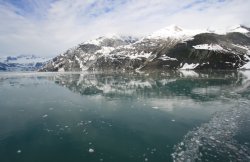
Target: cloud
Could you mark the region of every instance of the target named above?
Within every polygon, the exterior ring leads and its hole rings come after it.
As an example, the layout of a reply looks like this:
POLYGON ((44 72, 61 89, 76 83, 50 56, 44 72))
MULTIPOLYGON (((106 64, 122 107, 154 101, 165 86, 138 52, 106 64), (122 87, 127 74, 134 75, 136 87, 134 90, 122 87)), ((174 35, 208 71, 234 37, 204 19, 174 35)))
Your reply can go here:
POLYGON ((171 24, 176 24, 186 28, 228 27, 237 24, 244 24, 250 26, 249 11, 250 1, 238 0, 144 0, 88 0, 84 1, 80 0, 15 0, 10 1, 6 0, 0 0, 0 56, 6 55, 33 54, 45 56, 54 56, 59 54, 69 48, 89 39, 104 35, 113 33, 122 34, 143 35, 147 34, 171 24))

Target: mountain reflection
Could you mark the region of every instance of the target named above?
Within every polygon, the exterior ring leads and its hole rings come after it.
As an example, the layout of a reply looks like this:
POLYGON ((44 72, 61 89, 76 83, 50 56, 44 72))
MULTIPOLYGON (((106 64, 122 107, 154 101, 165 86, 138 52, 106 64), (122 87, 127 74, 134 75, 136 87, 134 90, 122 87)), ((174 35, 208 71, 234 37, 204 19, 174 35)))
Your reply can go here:
POLYGON ((222 95, 226 95, 231 92, 244 93, 248 91, 250 86, 249 76, 249 72, 226 71, 208 72, 202 72, 200 73, 192 71, 171 71, 169 72, 145 73, 142 74, 138 73, 104 73, 70 74, 63 74, 57 75, 53 78, 56 84, 66 87, 72 91, 84 95, 100 95, 111 98, 129 97, 134 98, 142 97, 145 98, 164 98, 173 96, 188 97, 199 101, 210 100, 222 95))

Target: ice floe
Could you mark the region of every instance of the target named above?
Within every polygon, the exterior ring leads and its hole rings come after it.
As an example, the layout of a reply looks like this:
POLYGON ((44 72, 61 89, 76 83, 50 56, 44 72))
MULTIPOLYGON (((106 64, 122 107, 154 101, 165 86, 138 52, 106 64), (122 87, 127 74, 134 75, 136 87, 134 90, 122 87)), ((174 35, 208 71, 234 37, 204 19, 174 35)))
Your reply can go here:
POLYGON ((90 153, 94 153, 94 149, 90 148, 89 148, 88 152, 90 153))
POLYGON ((187 161, 191 162, 204 161, 208 161, 208 157, 210 161, 219 161, 220 156, 227 157, 226 161, 239 161, 241 162, 250 161, 250 149, 245 145, 239 143, 233 138, 237 133, 242 122, 242 118, 246 112, 250 113, 249 102, 247 101, 239 101, 238 105, 226 111, 217 112, 209 122, 202 125, 194 130, 187 133, 182 141, 174 147, 174 152, 172 156, 174 162, 180 162, 187 161))
POLYGON ((19 150, 17 150, 17 154, 20 154, 22 152, 19 148, 19 150))

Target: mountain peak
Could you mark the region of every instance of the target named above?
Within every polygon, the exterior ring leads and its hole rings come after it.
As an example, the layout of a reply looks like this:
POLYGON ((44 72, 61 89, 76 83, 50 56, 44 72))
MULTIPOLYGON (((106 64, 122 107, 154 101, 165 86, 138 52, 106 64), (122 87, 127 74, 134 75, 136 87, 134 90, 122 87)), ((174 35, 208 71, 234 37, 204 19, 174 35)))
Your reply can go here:
POLYGON ((237 32, 245 34, 246 33, 250 32, 250 29, 243 25, 235 25, 229 28, 229 32, 237 32))
POLYGON ((171 25, 166 27, 161 30, 166 30, 170 31, 179 32, 183 31, 183 29, 175 24, 173 24, 171 25))
MULTIPOLYGON (((105 47, 105 43, 107 46, 107 42, 113 41, 114 43, 114 41, 128 43, 132 43, 138 40, 138 38, 130 36, 115 34, 107 34, 109 35, 102 36, 95 39, 89 40, 82 43, 83 44, 91 44, 95 45, 100 46, 104 45, 105 47)), ((110 44, 109 42, 108 44, 110 44)))
POLYGON ((183 28, 178 26, 174 24, 169 26, 168 26, 164 28, 152 33, 152 34, 147 37, 148 38, 158 39, 161 38, 166 38, 183 39, 187 39, 192 37, 197 34, 204 32, 206 31, 202 30, 193 30, 183 29, 183 28))

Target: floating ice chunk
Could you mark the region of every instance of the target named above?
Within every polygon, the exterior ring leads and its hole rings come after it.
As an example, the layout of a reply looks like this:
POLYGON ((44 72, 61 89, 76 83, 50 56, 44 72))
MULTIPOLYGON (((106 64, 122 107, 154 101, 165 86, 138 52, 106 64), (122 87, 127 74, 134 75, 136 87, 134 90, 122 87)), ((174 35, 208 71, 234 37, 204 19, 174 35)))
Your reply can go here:
POLYGON ((94 149, 90 148, 89 148, 88 152, 90 153, 94 153, 94 149))
POLYGON ((49 116, 46 114, 41 117, 46 118, 49 116))
POLYGON ((178 156, 182 156, 184 153, 184 151, 180 151, 182 152, 178 153, 178 156))
POLYGON ((173 119, 170 121, 175 122, 175 120, 173 119))
POLYGON ((154 109, 159 109, 159 107, 155 106, 151 107, 154 109))
POLYGON ((148 160, 148 158, 143 159, 147 162, 148 160))
POLYGON ((22 152, 19 148, 19 150, 17 150, 17 154, 20 154, 22 152))
POLYGON ((225 153, 230 153, 229 159, 228 161, 250 161, 250 156, 249 152, 243 150, 249 150, 249 147, 247 145, 243 145, 239 143, 233 138, 237 133, 242 121, 244 121, 248 116, 250 109, 244 105, 237 105, 237 108, 233 107, 228 110, 220 112, 217 112, 214 116, 209 122, 202 125, 193 131, 190 132, 184 136, 184 140, 174 147, 175 152, 172 155, 173 161, 200 161, 203 154, 200 150, 200 146, 202 146, 205 155, 214 158, 218 158, 214 153, 218 152, 219 155, 225 153), (185 143, 185 146, 182 144, 185 143), (238 159, 240 156, 240 160, 238 159))

